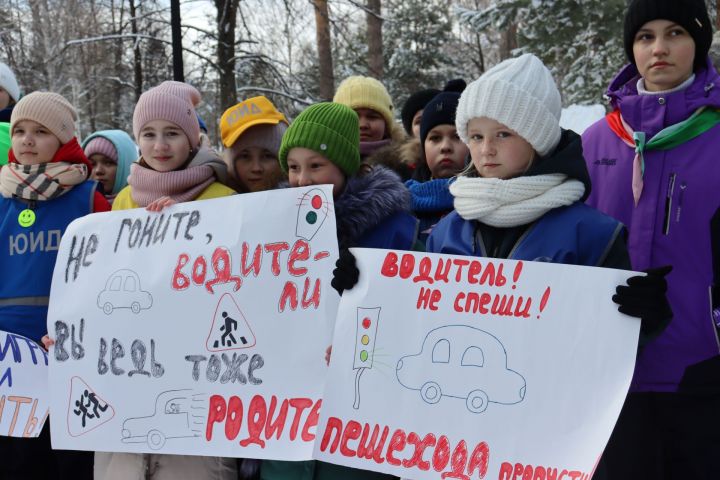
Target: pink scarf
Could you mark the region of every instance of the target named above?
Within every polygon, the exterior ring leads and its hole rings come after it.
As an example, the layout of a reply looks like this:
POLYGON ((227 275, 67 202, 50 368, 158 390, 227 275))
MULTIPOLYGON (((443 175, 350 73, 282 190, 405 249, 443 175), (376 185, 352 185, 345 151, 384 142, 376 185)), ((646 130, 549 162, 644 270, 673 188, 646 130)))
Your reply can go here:
POLYGON ((141 207, 145 207, 158 198, 165 196, 172 198, 176 203, 180 203, 194 200, 210 185, 215 181, 214 170, 208 165, 193 166, 179 171, 159 172, 134 163, 131 167, 128 183, 131 187, 131 197, 141 207))

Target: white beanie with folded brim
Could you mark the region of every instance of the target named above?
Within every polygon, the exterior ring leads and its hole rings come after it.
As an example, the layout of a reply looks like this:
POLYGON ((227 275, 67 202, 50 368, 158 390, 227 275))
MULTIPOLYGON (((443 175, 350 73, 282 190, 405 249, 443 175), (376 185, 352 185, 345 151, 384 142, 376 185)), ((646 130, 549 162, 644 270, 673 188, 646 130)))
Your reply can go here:
POLYGON ((529 143, 540 156, 544 156, 552 152, 560 141, 561 129, 559 124, 561 111, 561 98, 551 73, 539 58, 531 54, 525 54, 519 57, 506 60, 490 69, 474 82, 470 83, 461 95, 456 113, 456 126, 458 134, 464 143, 468 143, 467 128, 469 120, 479 117, 486 117, 494 120, 515 131, 529 143))
POLYGON ((20 95, 20 89, 14 74, 8 66, 0 61, 0 87, 7 91, 9 95, 14 102, 18 102, 20 95))

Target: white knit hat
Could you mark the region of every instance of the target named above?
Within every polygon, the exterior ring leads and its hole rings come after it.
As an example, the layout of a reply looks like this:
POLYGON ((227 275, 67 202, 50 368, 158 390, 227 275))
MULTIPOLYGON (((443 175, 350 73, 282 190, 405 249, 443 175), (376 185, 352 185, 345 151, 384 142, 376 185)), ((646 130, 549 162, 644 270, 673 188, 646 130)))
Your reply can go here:
POLYGON ((516 132, 531 144, 535 151, 542 156, 551 153, 560 141, 561 131, 559 124, 561 112, 561 97, 550 72, 540 59, 531 54, 525 54, 519 57, 503 61, 486 72, 478 79, 467 86, 460 98, 456 114, 456 129, 463 142, 468 143, 467 126, 470 120, 477 117, 487 117, 505 125, 516 132))
POLYGON ((0 61, 0 87, 6 90, 11 98, 16 102, 19 100, 20 94, 20 89, 15 76, 8 66, 0 61))

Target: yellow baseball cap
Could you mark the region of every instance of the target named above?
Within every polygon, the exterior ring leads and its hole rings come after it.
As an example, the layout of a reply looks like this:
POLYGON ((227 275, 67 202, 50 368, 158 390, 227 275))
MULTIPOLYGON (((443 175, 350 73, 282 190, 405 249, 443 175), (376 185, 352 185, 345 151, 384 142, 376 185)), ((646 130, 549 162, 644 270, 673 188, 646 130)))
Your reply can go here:
POLYGON ((276 125, 281 122, 289 123, 284 114, 278 111, 272 103, 264 96, 257 96, 245 100, 226 110, 221 117, 220 126, 221 139, 225 147, 229 148, 235 143, 242 133, 252 126, 266 124, 276 125))

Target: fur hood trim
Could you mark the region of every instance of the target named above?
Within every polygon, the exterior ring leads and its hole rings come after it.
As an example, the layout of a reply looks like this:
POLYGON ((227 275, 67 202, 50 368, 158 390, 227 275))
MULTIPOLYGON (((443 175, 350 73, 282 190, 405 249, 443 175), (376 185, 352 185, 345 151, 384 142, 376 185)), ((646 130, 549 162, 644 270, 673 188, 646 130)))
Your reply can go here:
POLYGON ((366 158, 364 162, 371 166, 380 165, 384 166, 398 173, 402 179, 407 179, 411 177, 413 169, 417 166, 420 160, 420 144, 419 139, 411 138, 401 143, 394 143, 379 150, 366 158))
POLYGON ((410 193, 400 180, 397 174, 388 169, 381 166, 376 166, 364 175, 359 175, 349 178, 344 191, 335 201, 334 208, 336 217, 339 243, 341 248, 348 248, 354 246, 360 237, 375 227, 388 217, 401 211, 409 211, 411 202, 410 193))

